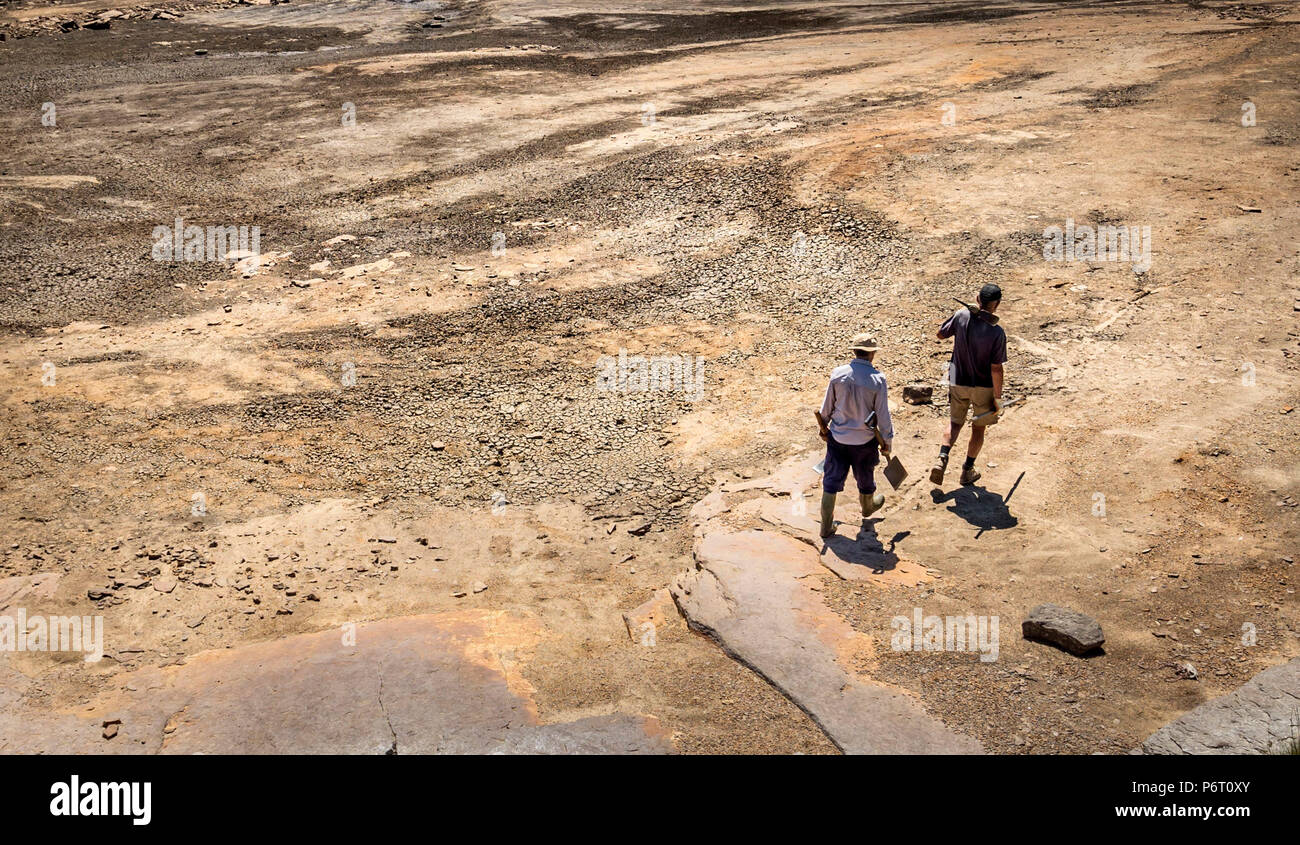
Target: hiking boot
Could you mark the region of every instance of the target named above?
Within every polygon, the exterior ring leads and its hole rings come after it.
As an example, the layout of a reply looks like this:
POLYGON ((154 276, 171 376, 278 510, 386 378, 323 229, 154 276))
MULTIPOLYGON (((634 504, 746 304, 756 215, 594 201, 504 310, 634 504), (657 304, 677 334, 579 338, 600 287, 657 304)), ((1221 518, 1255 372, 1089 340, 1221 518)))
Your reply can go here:
POLYGON ((877 511, 883 506, 885 499, 884 495, 879 493, 873 494, 860 494, 860 500, 863 518, 867 518, 877 511))
POLYGON ((947 457, 941 456, 937 461, 935 465, 931 470, 930 477, 932 484, 941 485, 943 481, 948 461, 947 457))
POLYGON ((970 468, 963 468, 960 480, 961 485, 969 485, 974 483, 981 477, 981 473, 972 467, 970 468))

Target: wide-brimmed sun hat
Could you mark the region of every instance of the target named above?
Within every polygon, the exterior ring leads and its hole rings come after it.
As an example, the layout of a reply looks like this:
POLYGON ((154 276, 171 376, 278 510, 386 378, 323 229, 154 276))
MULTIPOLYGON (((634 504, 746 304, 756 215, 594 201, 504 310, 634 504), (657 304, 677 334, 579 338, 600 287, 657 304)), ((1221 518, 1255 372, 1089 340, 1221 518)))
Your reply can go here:
POLYGON ((860 333, 852 337, 850 344, 850 349, 856 351, 871 352, 878 351, 880 348, 874 335, 870 333, 860 333))

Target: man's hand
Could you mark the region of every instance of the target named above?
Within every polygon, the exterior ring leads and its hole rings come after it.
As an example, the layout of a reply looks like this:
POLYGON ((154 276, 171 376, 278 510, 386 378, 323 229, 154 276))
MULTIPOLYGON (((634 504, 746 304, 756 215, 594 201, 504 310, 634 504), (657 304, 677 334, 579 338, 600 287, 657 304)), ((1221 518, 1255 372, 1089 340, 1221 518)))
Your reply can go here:
POLYGON ((828 420, 822 416, 821 411, 814 411, 814 415, 818 425, 820 438, 825 441, 828 441, 830 434, 828 426, 828 420))

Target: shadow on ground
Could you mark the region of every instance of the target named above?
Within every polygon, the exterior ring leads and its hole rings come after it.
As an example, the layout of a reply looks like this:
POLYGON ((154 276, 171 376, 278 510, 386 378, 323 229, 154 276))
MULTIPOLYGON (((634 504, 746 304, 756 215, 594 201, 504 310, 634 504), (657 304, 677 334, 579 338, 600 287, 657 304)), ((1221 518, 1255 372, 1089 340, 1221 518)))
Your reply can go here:
POLYGON ((936 489, 931 491, 931 498, 935 504, 950 503, 947 509, 981 531, 1008 529, 1018 525, 1018 519, 1010 512, 1008 504, 1024 473, 1022 473, 1005 497, 978 485, 963 486, 945 494, 936 489))
POLYGON ((872 574, 881 574, 895 569, 900 559, 895 552, 896 544, 911 532, 897 532, 889 541, 887 547, 875 533, 875 519, 866 519, 857 535, 852 539, 836 534, 825 539, 823 553, 829 552, 845 563, 865 566, 871 570, 872 574))

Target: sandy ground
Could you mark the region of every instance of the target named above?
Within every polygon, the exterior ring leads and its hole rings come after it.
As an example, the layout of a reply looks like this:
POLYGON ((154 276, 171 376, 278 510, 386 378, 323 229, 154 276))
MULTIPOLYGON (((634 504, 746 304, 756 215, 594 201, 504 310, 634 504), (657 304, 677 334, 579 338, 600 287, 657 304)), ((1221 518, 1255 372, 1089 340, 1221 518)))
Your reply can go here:
POLYGON ((882 335, 908 484, 890 498, 876 532, 898 558, 932 574, 916 583, 827 581, 824 601, 879 646, 864 674, 914 693, 932 715, 998 753, 1122 752, 1177 715, 1300 653, 1293 582, 1299 473, 1296 444, 1300 109, 1295 4, 690 4, 395 3, 365 1, 182 8, 182 18, 113 18, 110 28, 58 32, 58 20, 91 18, 110 3, 11 4, 0 12, 5 148, 0 164, 1 575, 7 609, 104 616, 107 659, 91 667, 65 654, 0 655, 14 706, 66 711, 122 689, 128 672, 183 663, 197 654, 402 615, 500 610, 541 630, 510 649, 543 721, 620 713, 656 716, 681 752, 834 752, 805 714, 706 640, 670 624, 649 648, 630 637, 622 617, 690 565, 689 508, 720 484, 765 473, 817 441, 810 417, 847 337, 866 327, 882 335), (1030 398, 991 431, 975 488, 924 482, 947 406, 902 406, 902 384, 938 384, 948 355, 933 328, 985 281, 1003 286, 1010 395, 1030 398), (992 664, 968 654, 890 653, 890 618, 913 610, 1000 616, 1001 658, 992 664), (1043 229, 1067 221, 1151 227, 1152 266, 1136 273, 1130 261, 1044 261, 1043 229), (704 390, 619 394, 599 389, 599 358, 619 352, 703 358, 704 390), (156 226, 259 226, 260 263, 153 260, 156 226), (1020 639, 1019 622, 1033 605, 1051 601, 1094 615, 1107 631, 1106 655, 1083 660, 1020 639))

